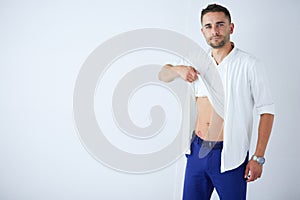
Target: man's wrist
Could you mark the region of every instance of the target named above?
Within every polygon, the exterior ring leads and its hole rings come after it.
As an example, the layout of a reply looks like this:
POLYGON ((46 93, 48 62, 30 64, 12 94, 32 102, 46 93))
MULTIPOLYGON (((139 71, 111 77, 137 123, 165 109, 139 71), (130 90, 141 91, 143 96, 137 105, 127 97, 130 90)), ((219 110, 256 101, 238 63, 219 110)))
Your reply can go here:
POLYGON ((255 161, 259 164, 262 165, 265 163, 265 158, 261 156, 262 157, 258 156, 257 156, 254 154, 251 158, 250 160, 254 160, 255 161))
POLYGON ((179 75, 181 74, 183 67, 183 65, 174 65, 172 69, 179 75))

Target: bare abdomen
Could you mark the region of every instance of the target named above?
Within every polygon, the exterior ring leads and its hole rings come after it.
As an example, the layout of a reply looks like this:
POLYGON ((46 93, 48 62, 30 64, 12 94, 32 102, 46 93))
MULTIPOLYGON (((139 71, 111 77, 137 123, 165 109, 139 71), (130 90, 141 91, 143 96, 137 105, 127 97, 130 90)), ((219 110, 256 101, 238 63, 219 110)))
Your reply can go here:
POLYGON ((223 120, 214 110, 208 98, 206 97, 197 97, 197 104, 198 112, 196 125, 195 130, 196 134, 204 140, 211 141, 222 141, 223 139, 223 120))

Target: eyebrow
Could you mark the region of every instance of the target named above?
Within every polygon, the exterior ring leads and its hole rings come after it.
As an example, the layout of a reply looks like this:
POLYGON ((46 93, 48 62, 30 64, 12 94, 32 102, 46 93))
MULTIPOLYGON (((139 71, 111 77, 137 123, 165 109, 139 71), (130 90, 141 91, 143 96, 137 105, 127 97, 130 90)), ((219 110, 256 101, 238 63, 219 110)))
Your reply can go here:
MULTIPOLYGON (((221 24, 226 22, 223 21, 220 21, 216 22, 216 24, 221 24)), ((203 25, 205 26, 203 27, 211 25, 211 23, 208 23, 203 25)))

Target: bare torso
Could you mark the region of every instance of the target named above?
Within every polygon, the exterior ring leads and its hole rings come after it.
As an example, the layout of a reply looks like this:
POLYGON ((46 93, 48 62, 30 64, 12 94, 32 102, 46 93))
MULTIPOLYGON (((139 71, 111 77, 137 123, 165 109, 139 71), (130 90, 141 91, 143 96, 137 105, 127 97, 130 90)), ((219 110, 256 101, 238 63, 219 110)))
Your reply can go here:
POLYGON ((198 97, 196 98, 197 106, 198 110, 197 119, 195 130, 195 132, 198 136, 204 140, 211 141, 223 141, 223 120, 214 110, 208 98, 206 97, 198 97))

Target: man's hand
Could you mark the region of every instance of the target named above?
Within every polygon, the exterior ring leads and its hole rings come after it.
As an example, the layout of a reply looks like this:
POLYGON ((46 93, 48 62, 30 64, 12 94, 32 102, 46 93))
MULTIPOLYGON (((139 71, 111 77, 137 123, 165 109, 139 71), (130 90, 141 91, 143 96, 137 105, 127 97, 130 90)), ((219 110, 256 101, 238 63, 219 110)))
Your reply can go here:
POLYGON ((174 66, 170 64, 166 64, 161 70, 158 75, 158 79, 165 82, 169 82, 174 80, 175 78, 180 77, 186 81, 191 82, 195 81, 198 77, 197 75, 200 74, 196 69, 190 66, 178 65, 174 66))
MULTIPOLYGON (((272 129, 273 119, 274 121, 274 116, 273 114, 269 114, 265 113, 267 114, 262 114, 260 118, 258 133, 258 139, 255 154, 253 155, 257 155, 261 157, 264 155, 269 138, 272 129)), ((247 178, 247 182, 255 181, 256 179, 261 177, 262 173, 262 166, 258 164, 258 162, 254 160, 250 160, 247 165, 246 167, 245 174, 245 178, 247 178)))
POLYGON ((245 173, 245 177, 247 180, 247 182, 251 182, 256 180, 256 179, 261 177, 262 174, 262 170, 263 166, 259 164, 258 163, 258 162, 254 160, 250 160, 247 165, 246 168, 245 173))
POLYGON ((195 81, 198 77, 199 72, 194 68, 190 66, 178 65, 174 67, 175 71, 179 74, 180 77, 186 81, 191 82, 195 81))

